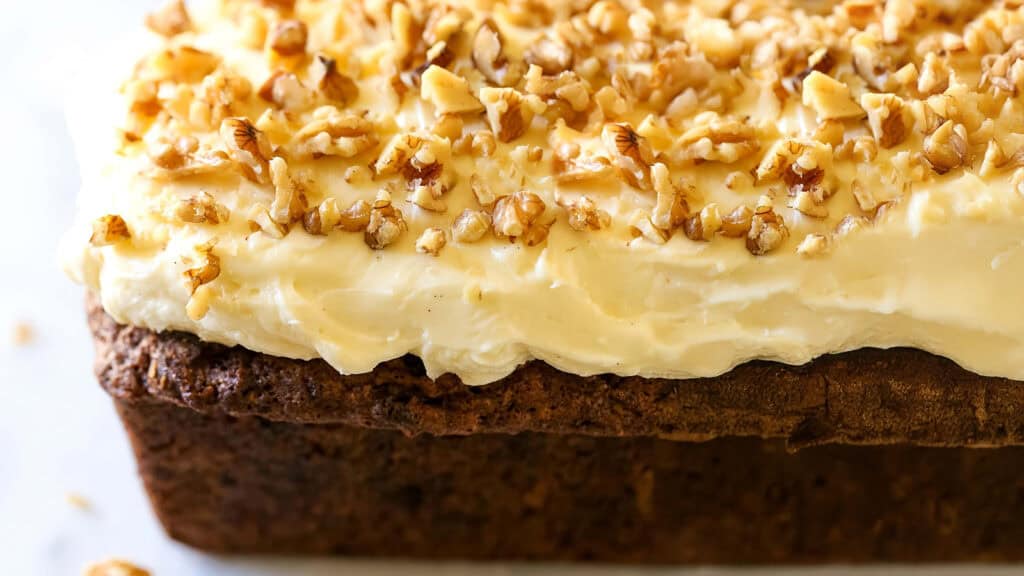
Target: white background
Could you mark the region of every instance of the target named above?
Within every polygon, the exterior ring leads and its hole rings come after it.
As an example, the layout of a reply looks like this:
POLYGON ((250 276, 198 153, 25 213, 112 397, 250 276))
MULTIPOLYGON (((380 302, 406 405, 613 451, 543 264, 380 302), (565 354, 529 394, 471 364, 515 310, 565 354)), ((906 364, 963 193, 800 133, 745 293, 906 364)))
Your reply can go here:
MULTIPOLYGON (((105 66, 101 54, 119 47, 117 39, 137 29, 151 0, 0 0, 0 331, 0 575, 75 575, 88 562, 112 556, 126 557, 152 570, 156 576, 218 574, 314 574, 494 576, 520 574, 614 575, 724 573, 720 570, 653 570, 449 564, 424 565, 333 560, 215 558, 194 552, 167 539, 156 524, 135 476, 134 464, 110 403, 91 377, 91 346, 84 323, 82 291, 62 277, 55 260, 57 238, 70 222, 77 185, 77 170, 63 118, 63 104, 74 70, 105 66), (16 322, 28 322, 37 333, 34 344, 15 347, 10 335, 16 322), (68 494, 81 494, 92 506, 87 512, 68 504, 68 494)), ((1009 568, 950 569, 948 573, 1000 574, 1019 573, 1009 568)), ((816 574, 850 573, 851 569, 812 570, 816 574)), ((870 573, 892 573, 880 567, 870 573)))

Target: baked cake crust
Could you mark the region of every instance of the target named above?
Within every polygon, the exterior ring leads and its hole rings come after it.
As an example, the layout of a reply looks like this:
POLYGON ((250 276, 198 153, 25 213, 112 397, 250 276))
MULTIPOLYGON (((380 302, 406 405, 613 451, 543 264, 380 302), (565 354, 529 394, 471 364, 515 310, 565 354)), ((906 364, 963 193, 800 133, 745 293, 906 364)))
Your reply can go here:
POLYGON ((883 444, 902 443, 939 446, 997 446, 1021 444, 1024 437, 1024 388, 1018 381, 975 375, 940 357, 912 349, 862 350, 823 357, 805 366, 792 366, 762 361, 749 362, 717 378, 673 380, 609 376, 583 377, 562 373, 540 362, 529 362, 501 381, 481 387, 466 386, 451 375, 431 381, 416 358, 409 356, 383 363, 371 374, 341 375, 322 360, 302 361, 275 357, 209 343, 183 333, 159 333, 118 324, 91 298, 88 316, 97 347, 96 373, 102 386, 114 397, 131 403, 147 397, 201 412, 310 424, 338 424, 396 430, 409 434, 453 435, 530 432, 614 436, 650 436, 679 440, 704 440, 726 436, 754 436, 785 439, 790 449, 825 443, 883 444))

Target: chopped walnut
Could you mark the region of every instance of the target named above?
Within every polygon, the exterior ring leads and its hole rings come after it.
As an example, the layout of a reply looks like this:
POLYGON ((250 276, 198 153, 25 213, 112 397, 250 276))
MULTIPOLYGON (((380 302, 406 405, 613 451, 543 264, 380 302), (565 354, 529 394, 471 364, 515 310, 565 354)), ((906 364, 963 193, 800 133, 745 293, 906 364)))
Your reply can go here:
POLYGON ((171 0, 158 10, 147 15, 145 23, 150 30, 165 37, 170 38, 187 31, 191 28, 191 21, 183 0, 171 0))
POLYGON ((830 147, 819 142, 793 139, 783 139, 777 141, 765 155, 753 173, 758 183, 767 183, 780 180, 786 184, 790 194, 795 195, 803 191, 812 193, 814 200, 819 203, 834 193, 833 172, 833 159, 830 147))
POLYGON ((528 64, 539 66, 546 75, 555 75, 569 69, 573 61, 573 51, 570 46, 546 36, 541 36, 527 47, 524 57, 528 64))
POLYGON ((86 567, 83 572, 83 576, 150 576, 150 572, 128 561, 117 559, 110 559, 104 561, 93 563, 86 567))
POLYGON ((865 228, 869 225, 868 219, 862 216, 847 215, 837 224, 833 233, 835 237, 840 238, 844 237, 858 230, 865 228))
POLYGON ((265 205, 257 203, 252 206, 247 216, 247 221, 252 232, 261 231, 273 238, 278 239, 283 238, 289 231, 288 226, 280 224, 273 219, 269 210, 265 205))
POLYGON ((293 56, 304 53, 306 48, 308 33, 307 27, 305 23, 299 20, 284 20, 277 23, 271 32, 268 43, 271 50, 282 56, 293 56))
POLYGON ((553 98, 561 100, 568 104, 574 112, 581 112, 586 110, 590 103, 590 89, 587 83, 573 71, 566 71, 554 76, 543 76, 543 71, 539 66, 531 65, 525 76, 526 81, 524 87, 527 92, 545 98, 553 98))
POLYGON ((229 210, 224 206, 216 202, 212 195, 205 191, 201 191, 196 195, 180 201, 176 204, 174 213, 177 218, 184 222, 200 224, 206 223, 216 225, 229 220, 229 210))
POLYGON ((707 123, 703 123, 688 130, 677 140, 677 146, 684 151, 686 160, 697 160, 719 162, 730 164, 748 157, 760 150, 760 144, 755 127, 736 120, 715 120, 707 123))
POLYGON ((445 170, 445 164, 448 160, 449 150, 444 141, 429 139, 423 139, 416 151, 401 168, 402 175, 406 182, 406 186, 410 193, 408 200, 424 209, 436 212, 443 212, 448 208, 442 198, 449 188, 452 182, 451 172, 445 170))
POLYGON ((492 220, 490 216, 487 212, 476 210, 466 209, 457 217, 452 226, 452 235, 454 240, 461 243, 472 243, 481 240, 491 228, 492 220))
POLYGON ((368 202, 364 200, 358 200, 351 205, 345 210, 340 213, 338 222, 336 226, 340 229, 351 232, 359 232, 364 231, 368 227, 373 206, 368 202))
POLYGON ((923 158, 932 169, 938 174, 944 174, 965 164, 969 153, 967 133, 963 125, 947 120, 934 132, 925 138, 923 154, 923 158))
POLYGON ((672 182, 668 168, 662 163, 655 163, 651 169, 652 184, 657 196, 656 205, 651 216, 651 220, 655 226, 670 232, 682 225, 689 216, 690 210, 686 195, 687 190, 672 182))
POLYGON ((447 238, 443 229, 432 227, 424 230, 416 242, 415 248, 418 252, 437 257, 441 250, 447 243, 447 238))
POLYGON ((493 132, 501 142, 510 142, 522 136, 529 127, 535 115, 543 112, 546 106, 537 96, 525 96, 511 88, 494 88, 486 87, 480 90, 480 98, 487 112, 487 118, 493 132))
POLYGON ((666 243, 670 236, 669 232, 654 225, 648 213, 639 210, 633 213, 629 220, 629 227, 635 237, 642 237, 652 243, 660 245, 666 243))
POLYGON ((92 234, 90 238, 90 243, 95 246, 104 246, 117 244, 132 239, 127 225, 123 218, 118 215, 106 215, 99 218, 93 222, 92 230, 92 234))
POLYGON ((148 59, 148 70, 157 76, 153 79, 185 83, 191 83, 198 82, 211 73, 220 65, 220 58, 212 53, 203 51, 189 46, 176 46, 158 52, 148 59))
POLYGON ((709 241, 713 238, 715 234, 721 230, 723 223, 718 205, 715 203, 709 203, 698 213, 686 219, 683 224, 683 229, 686 236, 693 241, 709 241))
POLYGON ((499 86, 512 86, 518 81, 522 74, 522 63, 510 61, 504 50, 504 40, 495 22, 489 19, 483 21, 475 34, 472 47, 472 59, 475 66, 488 81, 499 86))
POLYGON ((817 71, 812 71, 803 81, 802 101, 804 105, 813 108, 820 120, 854 118, 862 117, 864 112, 851 96, 849 87, 827 75, 817 71))
POLYGON ((310 67, 310 77, 316 88, 326 99, 343 107, 357 99, 359 94, 359 88, 351 78, 338 71, 336 60, 320 52, 315 57, 310 67))
POLYGON ((932 95, 940 93, 946 90, 949 85, 949 79, 950 71, 946 61, 934 53, 928 53, 923 60, 917 83, 917 90, 923 95, 932 95))
POLYGON ((272 103, 277 107, 293 113, 303 111, 313 105, 313 95, 309 90, 298 78, 295 74, 279 70, 270 76, 259 89, 258 94, 264 100, 272 103))
POLYGON ((909 111, 904 107, 902 99, 892 94, 865 93, 861 98, 861 105, 867 112, 869 125, 875 139, 880 146, 887 149, 901 144, 906 138, 910 125, 909 111))
POLYGON ((199 266, 187 269, 183 274, 190 290, 190 294, 194 294, 200 286, 213 282, 221 274, 221 267, 220 258, 213 252, 215 245, 215 241, 210 241, 195 247, 195 251, 201 256, 202 262, 199 266))
POLYGON ((408 228, 401 211, 392 205, 390 194, 382 190, 378 195, 372 206, 367 226, 364 233, 365 242, 371 249, 380 250, 395 242, 408 228))
POLYGON ((654 155, 646 139, 637 134, 630 125, 623 123, 613 123, 604 125, 602 132, 602 140, 615 166, 630 185, 640 189, 647 189, 651 188, 650 175, 650 167, 654 160, 654 155))
POLYGON ((727 20, 716 18, 705 18, 700 21, 699 25, 687 31, 687 36, 706 57, 710 61, 718 67, 733 67, 738 61, 743 49, 743 39, 739 33, 731 27, 727 20))
POLYGON ((423 72, 421 79, 421 97, 425 100, 433 103, 439 114, 453 114, 470 113, 483 110, 483 106, 480 102, 470 91, 468 82, 463 78, 437 65, 432 65, 423 72))
POLYGON ((751 254, 758 256, 766 254, 778 248, 789 236, 789 232, 781 216, 775 213, 773 209, 771 199, 763 196, 759 201, 751 221, 751 227, 746 239, 746 247, 751 254))
POLYGON ((796 251, 799 255, 807 257, 817 256, 825 254, 829 249, 830 245, 828 236, 820 234, 807 234, 797 247, 796 251))
POLYGON ((362 114, 351 112, 342 112, 331 106, 324 106, 316 110, 313 119, 294 134, 290 147, 292 155, 300 159, 331 157, 350 158, 371 150, 379 143, 373 123, 362 114))
POLYGON ((498 198, 494 205, 492 214, 494 235, 498 237, 508 237, 512 239, 526 235, 532 226, 539 224, 539 220, 545 210, 545 205, 542 199, 535 194, 525 191, 520 191, 512 194, 498 198))
POLYGON ((244 77, 221 70, 217 70, 204 78, 200 88, 199 97, 190 103, 187 114, 190 122, 208 128, 216 128, 225 118, 236 115, 236 108, 247 100, 252 92, 252 84, 244 77))
POLYGON ((308 233, 314 235, 325 235, 339 224, 341 217, 341 212, 338 206, 337 201, 333 198, 328 198, 304 215, 302 221, 304 230, 308 233))
POLYGON ((281 225, 286 226, 303 218, 307 207, 307 199, 302 187, 291 175, 286 161, 280 157, 274 157, 269 163, 269 169, 276 196, 270 208, 271 217, 281 225))
POLYGON ((269 181, 268 166, 269 159, 272 154, 272 149, 269 141, 264 133, 256 128, 248 119, 235 117, 225 119, 222 123, 220 129, 220 135, 230 157, 243 168, 247 177, 256 182, 265 183, 269 181))
POLYGON ((741 205, 734 209, 722 219, 722 223, 720 232, 724 236, 732 238, 738 238, 747 236, 751 228, 754 211, 749 206, 741 205))
POLYGON ((790 200, 788 206, 809 217, 816 218, 828 218, 828 209, 817 200, 814 194, 805 190, 800 190, 793 195, 790 200))
POLYGON ((611 222, 611 216, 605 211, 600 209, 592 199, 588 196, 583 196, 574 202, 568 204, 566 207, 568 214, 568 222, 571 228, 578 231, 594 230, 595 231, 607 228, 611 222))

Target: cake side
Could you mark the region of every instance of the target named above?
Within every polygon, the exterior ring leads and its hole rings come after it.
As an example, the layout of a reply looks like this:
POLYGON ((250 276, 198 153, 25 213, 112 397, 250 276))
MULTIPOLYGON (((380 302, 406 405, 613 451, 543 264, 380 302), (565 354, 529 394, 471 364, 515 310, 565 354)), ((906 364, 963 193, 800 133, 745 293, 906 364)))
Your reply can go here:
POLYGON ((704 440, 725 436, 755 436, 786 439, 791 449, 832 442, 871 444, 908 443, 943 446, 994 446, 1022 444, 1024 437, 1024 387, 1017 381, 975 375, 942 358, 912 349, 864 350, 823 357, 799 367, 761 361, 749 362, 719 377, 688 380, 651 379, 610 376, 582 377, 561 372, 540 362, 529 362, 501 381, 481 387, 467 387, 451 374, 435 380, 426 375, 419 360, 411 356, 384 363, 370 375, 342 375, 322 360, 304 361, 281 358, 203 342, 185 333, 155 333, 147 329, 119 325, 92 300, 88 314, 97 349, 96 372, 102 387, 123 403, 164 402, 199 412, 261 417, 274 421, 346 425, 399 430, 407 434, 453 435, 530 432, 616 436, 652 436, 680 440, 704 440))
POLYGON ((718 375, 752 358, 802 364, 820 355, 867 347, 914 347, 940 354, 979 374, 1024 379, 1024 308, 1013 305, 1024 267, 1018 229, 1024 216, 1024 102, 1021 97, 1024 14, 1016 2, 872 1, 813 3, 746 0, 728 3, 527 0, 457 1, 175 1, 148 22, 157 33, 150 45, 122 50, 139 60, 121 85, 85 82, 77 102, 84 177, 80 218, 64 244, 64 263, 71 276, 98 294, 106 310, 123 324, 193 333, 204 339, 289 358, 323 358, 342 374, 367 373, 381 363, 413 353, 433 378, 452 372, 465 384, 492 383, 533 358, 568 373, 683 378, 718 375))

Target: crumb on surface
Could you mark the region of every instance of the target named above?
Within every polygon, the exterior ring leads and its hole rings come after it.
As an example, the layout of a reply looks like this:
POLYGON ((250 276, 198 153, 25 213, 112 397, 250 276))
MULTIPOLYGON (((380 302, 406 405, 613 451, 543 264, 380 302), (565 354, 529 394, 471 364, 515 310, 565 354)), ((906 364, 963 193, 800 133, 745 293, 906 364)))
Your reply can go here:
POLYGON ((109 559, 102 561, 93 563, 87 566, 82 573, 85 576, 151 576, 149 571, 125 560, 119 559, 109 559))
POLYGON ((22 320, 14 323, 12 327, 11 336, 12 343, 16 346, 22 347, 30 345, 36 340, 37 335, 35 329, 32 324, 27 321, 22 320))
POLYGON ((65 496, 66 502, 71 506, 82 511, 90 511, 93 507, 91 501, 87 499, 84 495, 74 492, 68 492, 65 496))

